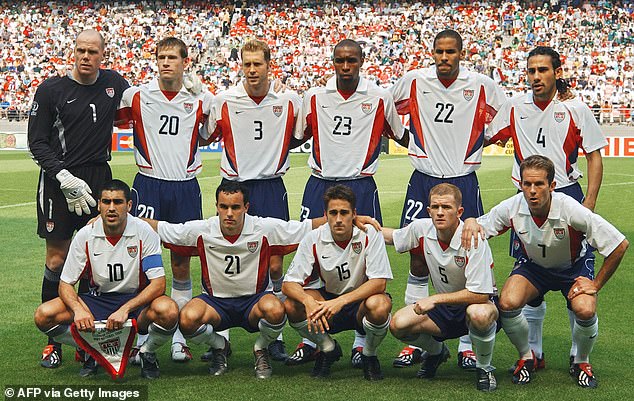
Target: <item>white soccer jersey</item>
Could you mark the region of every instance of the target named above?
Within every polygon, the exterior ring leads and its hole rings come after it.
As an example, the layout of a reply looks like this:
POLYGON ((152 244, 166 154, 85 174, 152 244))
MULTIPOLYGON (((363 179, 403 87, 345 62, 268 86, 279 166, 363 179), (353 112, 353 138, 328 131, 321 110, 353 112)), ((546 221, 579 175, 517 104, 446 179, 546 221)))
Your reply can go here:
POLYGON ((160 89, 157 78, 147 84, 129 88, 124 92, 117 115, 117 121, 129 121, 133 127, 135 158, 140 173, 149 176, 165 180, 187 180, 196 176, 202 168, 202 164, 198 147, 199 134, 204 139, 208 138, 208 129, 203 126, 209 115, 213 96, 208 91, 194 96, 183 87, 173 99, 169 100, 160 89))
POLYGON ((161 277, 165 275, 161 257, 161 250, 159 237, 152 229, 149 224, 128 214, 126 227, 120 239, 113 245, 106 237, 103 227, 103 221, 99 219, 81 229, 72 240, 69 252, 62 271, 61 280, 73 286, 85 271, 88 275, 92 286, 99 293, 133 293, 140 292, 147 283, 146 277, 150 280, 161 277))
POLYGON ((361 77, 356 90, 347 100, 337 91, 336 76, 333 76, 324 87, 311 88, 305 95, 295 135, 299 139, 312 136, 313 140, 312 152, 307 163, 315 176, 327 179, 350 179, 375 175, 377 168, 382 136, 401 139, 404 130, 390 93, 361 77))
POLYGON ((161 221, 158 226, 158 232, 162 241, 178 246, 196 247, 201 260, 202 280, 203 291, 209 295, 222 298, 230 298, 253 295, 266 290, 269 278, 269 259, 272 254, 283 255, 295 251, 301 239, 312 230, 312 221, 307 219, 303 222, 293 221, 288 222, 273 218, 263 218, 245 215, 244 225, 241 233, 234 243, 224 237, 221 231, 219 217, 215 216, 205 220, 192 221, 182 224, 172 224, 161 221))
POLYGON ((481 74, 469 71, 461 67, 457 78, 447 89, 438 78, 434 67, 408 71, 391 89, 400 114, 410 114, 410 138, 408 152, 412 164, 415 169, 425 174, 441 178, 447 178, 467 175, 478 169, 481 163, 485 124, 489 123, 506 98, 501 88, 491 79, 481 74))
POLYGON ((327 292, 339 295, 347 293, 357 288, 370 279, 386 279, 391 280, 393 277, 382 234, 369 225, 367 233, 353 226, 352 238, 344 250, 333 239, 329 225, 325 224, 314 230, 302 240, 295 256, 285 276, 285 281, 298 283, 305 286, 315 278, 320 278, 327 292))
POLYGON ((417 248, 424 255, 435 290, 439 293, 451 293, 466 289, 475 293, 497 295, 497 290, 493 273, 493 261, 491 251, 487 241, 482 241, 477 248, 472 247, 468 252, 461 245, 461 238, 463 226, 462 220, 453 236, 450 243, 446 249, 442 248, 439 242, 436 229, 431 218, 416 219, 407 226, 393 232, 394 247, 400 254, 417 248))
POLYGON ((301 98, 294 92, 275 93, 272 83, 265 98, 258 104, 247 94, 244 85, 240 84, 220 94, 214 99, 209 127, 214 136, 222 136, 224 145, 220 168, 222 176, 228 179, 242 181, 256 179, 267 179, 282 176, 289 168, 288 154, 290 141, 301 104, 301 98))
POLYGON ((515 161, 512 173, 512 179, 515 185, 520 189, 520 180, 519 165, 527 157, 534 155, 543 155, 552 160, 555 166, 555 180, 557 188, 565 187, 575 183, 583 175, 577 166, 578 151, 580 146, 587 153, 598 150, 606 146, 607 142, 590 108, 578 99, 573 99, 562 102, 554 98, 543 112, 534 102, 532 92, 525 95, 508 100, 502 107, 488 128, 485 136, 486 140, 493 143, 513 139, 515 161))
POLYGON ((528 205, 522 192, 502 202, 496 206, 488 213, 478 218, 478 222, 482 225, 489 237, 500 234, 512 227, 518 235, 523 250, 530 260, 545 268, 560 270, 569 269, 574 262, 585 255, 588 243, 598 250, 605 258, 624 240, 624 235, 604 219, 578 203, 575 199, 559 192, 552 192, 551 206, 547 220, 539 228, 531 215, 528 205))

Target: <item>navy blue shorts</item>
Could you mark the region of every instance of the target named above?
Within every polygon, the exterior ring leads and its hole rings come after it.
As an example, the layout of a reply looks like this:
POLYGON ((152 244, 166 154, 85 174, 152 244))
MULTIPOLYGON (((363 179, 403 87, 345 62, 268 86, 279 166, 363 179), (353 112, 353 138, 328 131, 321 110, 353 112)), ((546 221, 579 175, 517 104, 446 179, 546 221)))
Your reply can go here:
POLYGON ((253 308, 262 297, 267 294, 272 294, 272 292, 266 291, 264 292, 249 296, 232 298, 222 298, 211 296, 204 293, 196 297, 204 301, 216 311, 221 316, 221 321, 218 327, 214 327, 214 331, 220 331, 234 327, 241 327, 251 333, 259 331, 259 328, 250 326, 248 318, 253 308))
MULTIPOLYGON (((432 336, 438 341, 443 341, 447 339, 451 339, 458 338, 469 333, 469 331, 466 316, 467 305, 447 305, 443 304, 437 306, 426 314, 439 328, 443 336, 432 336)), ((502 328, 499 313, 498 316, 496 331, 497 332, 502 328)), ((498 297, 496 296, 491 298, 497 308, 498 301, 498 297)))
POLYGON ((439 178, 430 176, 416 170, 414 170, 409 181, 405 200, 403 208, 400 227, 404 227, 411 223, 414 219, 426 218, 430 217, 427 211, 429 203, 429 193, 433 187, 441 183, 449 183, 458 187, 462 194, 462 205, 464 209, 462 220, 472 217, 480 217, 483 213, 483 209, 478 180, 475 172, 469 174, 464 176, 449 178, 439 178))
MULTIPOLYGON (((37 198, 37 216, 38 220, 37 233, 41 238, 55 240, 70 240, 74 232, 79 230, 85 226, 89 220, 98 214, 97 207, 92 207, 90 215, 83 214, 78 217, 74 211, 69 213, 66 199, 60 187, 60 183, 56 179, 49 176, 44 171, 40 171, 37 198)), ((95 165, 84 165, 66 169, 73 175, 84 180, 91 189, 93 198, 97 201, 100 196, 101 187, 112 180, 111 169, 107 163, 95 165)))
POLYGON ((595 259, 593 253, 587 253, 584 257, 580 258, 571 268, 564 270, 547 269, 542 267, 523 257, 517 260, 509 276, 516 275, 520 275, 526 278, 538 291, 541 297, 549 291, 559 290, 566 299, 568 309, 572 309, 567 297, 567 295, 576 278, 582 276, 594 280, 594 263, 595 259))
MULTIPOLYGON (((560 192, 572 197, 580 203, 582 203, 585 197, 583 193, 582 189, 579 183, 577 183, 561 188, 555 189, 556 192, 560 192)), ((511 229, 510 238, 509 255, 516 259, 527 256, 523 253, 519 238, 514 230, 511 229)), ((593 253, 592 255, 593 259, 594 257, 593 253)), ((518 193, 522 191, 518 191, 518 193)))
MULTIPOLYGON (((98 295, 94 295, 90 293, 80 293, 79 296, 86 304, 96 320, 107 320, 110 315, 131 299, 139 294, 133 293, 107 293, 98 295)), ((145 305, 129 312, 129 318, 137 318, 139 314, 145 307, 145 305)))
POLYGON ((134 180, 131 197, 133 204, 131 213, 135 216, 166 221, 170 223, 183 223, 188 221, 202 219, 202 198, 200 188, 196 178, 185 181, 172 181, 159 179, 143 175, 138 173, 134 180))
POLYGON ((311 175, 306 185, 303 196, 300 217, 300 221, 310 218, 318 218, 324 216, 324 207, 323 196, 327 189, 338 184, 346 185, 353 191, 356 196, 356 210, 358 215, 364 215, 372 217, 376 219, 382 224, 382 218, 377 187, 373 177, 366 177, 358 179, 346 180, 326 180, 311 175))
MULTIPOLYGON (((329 322, 330 330, 328 330, 328 334, 334 334, 342 331, 351 330, 355 330, 360 333, 365 335, 365 331, 362 324, 358 324, 357 317, 361 301, 354 303, 345 305, 329 322)), ((327 292, 324 288, 320 288, 319 291, 322 296, 325 300, 330 300, 339 297, 338 295, 327 292)))
MULTIPOLYGON (((261 217, 273 217, 287 221, 290 219, 287 195, 287 190, 281 177, 262 180, 249 180, 241 182, 248 188, 249 194, 249 205, 248 214, 261 217)), ((222 181, 223 183, 230 180, 223 178, 222 181)))

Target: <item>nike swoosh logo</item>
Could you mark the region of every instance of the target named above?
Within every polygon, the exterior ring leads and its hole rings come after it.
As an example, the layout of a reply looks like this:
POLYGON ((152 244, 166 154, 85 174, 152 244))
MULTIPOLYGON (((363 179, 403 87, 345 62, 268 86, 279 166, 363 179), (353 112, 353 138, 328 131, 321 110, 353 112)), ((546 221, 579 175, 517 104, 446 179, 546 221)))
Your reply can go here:
POLYGON ((424 91, 421 93, 425 94, 429 94, 432 92, 430 91, 424 91))
POLYGON ((69 100, 65 103, 69 104, 72 103, 77 100, 76 97, 75 99, 69 100))
POLYGON ((322 108, 325 109, 330 107, 331 106, 325 105, 321 105, 322 108))
POLYGON ((330 256, 321 255, 321 258, 324 259, 330 258, 330 256))
POLYGON ((598 333, 594 335, 588 338, 593 339, 596 337, 597 337, 598 333))
POLYGON ((522 235, 527 233, 527 231, 522 231, 524 232, 518 232, 518 234, 522 235))
POLYGON ((147 105, 155 104, 153 102, 143 102, 147 105))
POLYGON ((245 111, 239 110, 234 112, 236 113, 234 114, 240 114, 244 112, 245 111))
POLYGON ((100 253, 94 252, 93 254, 94 256, 98 256, 102 254, 104 252, 98 252, 100 253))
POLYGON ((208 249, 211 249, 209 250, 214 249, 214 246, 210 246, 212 245, 208 246, 208 249))
POLYGON ((520 116, 520 119, 523 120, 528 118, 528 116, 520 116))

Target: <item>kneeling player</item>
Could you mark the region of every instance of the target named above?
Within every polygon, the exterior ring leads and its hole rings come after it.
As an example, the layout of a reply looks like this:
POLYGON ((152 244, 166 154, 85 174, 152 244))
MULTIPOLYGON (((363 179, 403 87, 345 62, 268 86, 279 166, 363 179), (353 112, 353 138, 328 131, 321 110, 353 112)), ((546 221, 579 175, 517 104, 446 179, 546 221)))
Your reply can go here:
MULTIPOLYGON (((119 329, 130 318, 136 318, 140 333, 149 332, 149 336, 140 349, 142 366, 141 375, 146 378, 157 378, 160 373, 155 351, 171 337, 177 327, 178 308, 175 302, 164 295, 165 287, 165 275, 162 263, 159 237, 145 222, 128 214, 132 205, 129 186, 120 180, 114 180, 103 187, 98 205, 101 218, 81 229, 72 241, 68 257, 63 268, 59 289, 60 296, 39 306, 35 314, 35 322, 38 328, 61 343, 77 346, 70 333, 70 325, 73 321, 79 331, 93 331, 95 327, 94 320, 107 320, 106 329, 119 329), (90 293, 77 294, 73 287, 83 273, 88 273, 93 287, 90 293), (146 287, 146 277, 149 282, 146 287)), ((86 377, 97 373, 97 364, 93 358, 87 355, 79 375, 86 377)))
POLYGON ((282 291, 287 297, 285 305, 291 326, 301 335, 316 343, 321 351, 318 355, 311 376, 316 377, 329 377, 331 365, 342 356, 341 347, 330 335, 341 331, 354 329, 366 335, 366 343, 361 355, 365 379, 380 381, 383 377, 375 351, 387 333, 390 320, 391 300, 385 292, 387 280, 393 278, 384 242, 379 232, 369 226, 366 232, 354 227, 356 197, 349 187, 337 185, 326 190, 324 197, 325 216, 328 224, 315 229, 301 242, 296 255, 285 277, 282 291), (302 285, 310 280, 311 276, 319 276, 325 286, 318 290, 304 289, 302 285))
POLYGON ((477 357, 476 364, 477 390, 492 391, 497 387, 491 363, 497 325, 498 311, 492 300, 497 292, 492 271, 493 263, 490 249, 486 241, 479 248, 468 251, 461 247, 462 222, 460 218, 463 212, 461 191, 452 184, 443 183, 435 186, 430 191, 428 212, 431 218, 415 220, 406 227, 398 230, 383 228, 383 234, 387 243, 393 244, 399 253, 415 250, 422 255, 429 269, 436 294, 420 300, 399 310, 393 317, 390 327, 392 334, 401 341, 426 349, 428 354, 416 376, 420 378, 433 378, 439 365, 448 359, 449 351, 442 341, 449 338, 457 338, 468 333, 475 347, 477 357))

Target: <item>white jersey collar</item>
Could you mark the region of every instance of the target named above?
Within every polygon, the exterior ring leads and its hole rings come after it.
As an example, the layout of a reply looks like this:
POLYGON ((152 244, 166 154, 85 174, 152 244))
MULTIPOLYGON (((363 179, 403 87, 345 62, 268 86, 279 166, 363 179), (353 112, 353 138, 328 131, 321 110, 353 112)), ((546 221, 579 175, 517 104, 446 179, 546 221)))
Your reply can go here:
MULTIPOLYGON (((236 97, 240 98, 249 97, 249 95, 246 90, 245 85, 244 86, 245 79, 243 79, 240 83, 240 84, 236 86, 236 97)), ((269 80, 269 88, 265 98, 270 96, 274 98, 279 98, 278 94, 274 91, 274 85, 273 81, 269 80)))
MULTIPOLYGON (((461 236, 463 224, 464 224, 462 220, 459 220, 459 225, 454 233, 450 242, 449 247, 455 250, 459 250, 461 246, 461 236)), ((431 240, 438 242, 439 240, 437 235, 437 231, 435 227, 431 218, 430 219, 431 225, 431 229, 427 232, 426 237, 431 240)))
MULTIPOLYGON (((161 91, 159 84, 158 78, 153 78, 148 84, 148 90, 152 92, 159 91, 161 91)), ((183 93, 187 94, 189 93, 183 84, 178 92, 179 93, 183 93)))
MULTIPOLYGON (((328 223, 325 224, 319 227, 320 230, 322 230, 322 234, 321 239, 322 242, 331 243, 335 242, 335 241, 332 235, 332 232, 328 223)), ((353 230, 352 235, 350 241, 352 241, 358 238, 361 232, 361 230, 355 226, 353 226, 353 230)))
MULTIPOLYGON (((365 93, 368 91, 369 85, 369 81, 362 76, 360 76, 359 82, 355 91, 356 92, 365 93)), ((329 91, 333 91, 333 92, 338 90, 337 85, 337 80, 336 75, 334 75, 327 81, 326 85, 326 89, 329 91)))
MULTIPOLYGON (((92 223, 93 228, 91 233, 93 237, 106 237, 103 225, 103 219, 99 218, 92 223)), ((131 224, 131 221, 134 217, 128 212, 127 217, 126 227, 122 235, 124 237, 128 237, 135 236, 138 231, 134 225, 135 224, 131 224)))
MULTIPOLYGON (((561 215, 561 206, 560 204, 561 194, 556 192, 551 192, 552 198, 549 213, 547 218, 550 220, 559 220, 561 215)), ((526 199, 524 197, 523 193, 520 193, 515 196, 521 196, 521 201, 519 211, 520 214, 527 215, 531 215, 526 199)))

